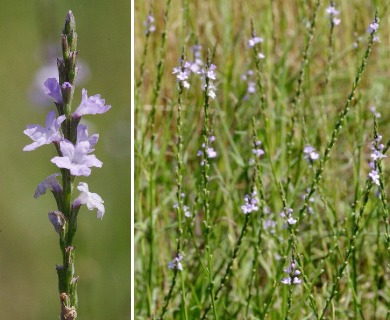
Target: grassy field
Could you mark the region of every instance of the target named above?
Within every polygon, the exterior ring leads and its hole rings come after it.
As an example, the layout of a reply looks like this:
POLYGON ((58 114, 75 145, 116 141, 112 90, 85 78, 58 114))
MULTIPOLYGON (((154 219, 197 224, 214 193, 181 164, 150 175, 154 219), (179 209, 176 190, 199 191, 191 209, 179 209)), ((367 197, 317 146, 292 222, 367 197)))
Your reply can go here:
POLYGON ((167 1, 135 3, 135 168, 135 316, 140 319, 390 319, 390 255, 387 152, 390 142, 389 118, 390 64, 390 14, 388 1, 336 1, 333 6, 329 1, 167 1), (143 23, 149 14, 155 18, 148 33, 143 23))

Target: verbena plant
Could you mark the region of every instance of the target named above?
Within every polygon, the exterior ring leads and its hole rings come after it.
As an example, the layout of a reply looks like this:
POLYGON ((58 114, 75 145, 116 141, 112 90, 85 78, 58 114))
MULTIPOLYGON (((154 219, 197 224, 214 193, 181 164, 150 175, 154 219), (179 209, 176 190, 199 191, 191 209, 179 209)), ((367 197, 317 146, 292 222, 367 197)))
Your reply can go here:
POLYGON ((77 285, 79 277, 75 272, 75 252, 76 246, 73 241, 77 228, 77 218, 80 208, 83 204, 87 206, 89 210, 97 209, 97 218, 102 219, 105 212, 104 202, 98 194, 90 192, 87 182, 78 182, 77 191, 73 190, 77 178, 90 176, 92 167, 102 167, 103 163, 91 154, 99 139, 99 134, 88 135, 88 126, 82 123, 82 116, 106 113, 111 108, 99 94, 88 97, 86 89, 82 89, 82 100, 72 113, 72 103, 78 69, 77 64, 78 53, 77 48, 78 37, 76 31, 76 23, 73 14, 70 10, 66 16, 61 38, 62 50, 62 57, 57 59, 58 77, 48 78, 44 84, 46 94, 52 99, 56 109, 48 113, 44 127, 38 124, 28 125, 24 133, 34 141, 30 144, 24 147, 23 151, 32 151, 44 145, 52 144, 57 155, 50 160, 57 166, 60 172, 52 174, 39 184, 33 197, 37 198, 50 190, 54 196, 58 209, 49 212, 48 217, 58 235, 62 259, 61 264, 56 265, 60 306, 60 320, 76 320, 78 307, 77 285))
POLYGON ((227 2, 161 2, 151 2, 137 8, 135 59, 137 63, 135 94, 135 298, 134 313, 138 319, 390 319, 390 292, 389 287, 390 247, 387 193, 386 155, 390 142, 386 126, 389 82, 385 75, 389 66, 388 19, 387 3, 303 1, 227 2))

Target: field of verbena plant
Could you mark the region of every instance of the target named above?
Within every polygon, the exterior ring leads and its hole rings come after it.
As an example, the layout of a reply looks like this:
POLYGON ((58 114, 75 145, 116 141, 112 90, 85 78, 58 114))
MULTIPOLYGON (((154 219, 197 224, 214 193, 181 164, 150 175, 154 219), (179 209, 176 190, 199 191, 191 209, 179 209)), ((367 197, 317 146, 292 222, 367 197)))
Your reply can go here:
POLYGON ((135 40, 135 216, 135 319, 390 319, 390 232, 389 227, 387 151, 390 144, 389 116, 390 84, 390 13, 387 1, 280 1, 166 1, 136 3, 135 40))

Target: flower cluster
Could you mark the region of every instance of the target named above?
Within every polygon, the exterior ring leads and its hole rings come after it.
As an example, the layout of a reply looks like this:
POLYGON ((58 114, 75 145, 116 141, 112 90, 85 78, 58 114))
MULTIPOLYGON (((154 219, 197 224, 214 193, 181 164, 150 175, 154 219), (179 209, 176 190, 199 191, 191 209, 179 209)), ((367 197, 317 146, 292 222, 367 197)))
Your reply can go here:
POLYGON ((168 267, 170 269, 176 269, 182 271, 183 269, 183 267, 181 261, 183 258, 183 256, 179 253, 173 260, 169 262, 168 267))
POLYGON ((182 84, 183 87, 187 89, 191 88, 190 87, 190 85, 188 81, 189 77, 191 74, 191 63, 189 62, 184 62, 183 66, 175 67, 173 70, 172 74, 176 74, 177 81, 182 84))
POLYGON ((241 76, 241 79, 246 82, 247 82, 247 94, 249 94, 250 95, 255 93, 256 91, 256 84, 254 80, 254 74, 253 70, 249 69, 248 71, 241 76))
MULTIPOLYGON (((182 207, 184 215, 188 218, 189 218, 193 215, 192 214, 190 210, 189 206, 185 205, 182 206, 184 207, 182 207)), ((179 204, 177 202, 175 203, 174 203, 173 207, 174 209, 178 209, 179 208, 179 204)), ((186 194, 182 193, 180 195, 181 198, 184 198, 186 194)))
MULTIPOLYGON (((83 88, 81 102, 74 112, 67 116, 63 113, 57 117, 55 110, 49 112, 46 118, 45 127, 38 124, 32 125, 28 125, 24 133, 34 141, 22 149, 25 151, 31 151, 36 149, 41 146, 52 143, 55 145, 58 155, 50 160, 60 169, 68 169, 71 176, 89 176, 91 173, 91 167, 102 167, 102 162, 96 158, 96 156, 91 154, 99 138, 99 134, 88 135, 88 126, 80 123, 81 116, 92 114, 102 114, 109 110, 111 106, 105 104, 105 100, 98 95, 88 97, 87 91, 83 88), (73 133, 69 132, 66 139, 63 131, 71 128, 75 128, 73 133)), ((73 205, 78 208, 81 204, 86 204, 89 209, 98 208, 97 214, 98 218, 102 218, 104 214, 103 200, 97 195, 88 191, 88 185, 85 183, 80 183, 78 188, 81 192, 80 196, 76 199, 73 205)), ((52 99, 58 110, 63 110, 64 101, 62 92, 72 90, 72 86, 69 82, 65 82, 60 86, 56 78, 50 78, 45 81, 46 94, 52 99)), ((36 198, 45 193, 46 189, 50 189, 54 194, 62 193, 62 189, 56 179, 60 174, 56 173, 51 175, 38 185, 37 189, 34 196, 36 198)))
POLYGON ((303 281, 297 277, 301 274, 301 273, 297 267, 297 265, 295 261, 291 261, 290 265, 286 268, 285 267, 284 272, 288 274, 288 277, 283 278, 281 281, 281 283, 288 285, 295 284, 299 284, 303 281))
POLYGON ((177 67, 174 67, 172 74, 175 74, 178 82, 182 84, 184 88, 188 89, 190 88, 190 84, 188 81, 191 74, 195 74, 201 77, 203 73, 202 68, 204 64, 200 57, 201 57, 201 53, 202 45, 194 45, 191 49, 195 58, 191 61, 182 61, 181 65, 177 67))
POLYGON ((312 162, 319 159, 319 155, 315 150, 315 148, 309 145, 306 145, 304 148, 303 152, 304 154, 304 159, 310 164, 312 164, 312 162))
POLYGON ((373 182, 374 183, 379 186, 380 184, 379 178, 380 178, 377 165, 379 160, 386 157, 387 156, 382 153, 385 146, 381 143, 382 137, 381 135, 378 135, 375 139, 371 144, 371 148, 372 152, 370 156, 372 160, 369 164, 370 169, 371 167, 371 171, 368 175, 369 177, 373 182))
POLYGON ((200 70, 200 74, 202 75, 202 90, 207 90, 207 94, 210 98, 215 99, 216 97, 216 87, 213 81, 217 80, 216 79, 216 72, 215 74, 216 66, 212 63, 208 68, 204 68, 200 70), (207 79, 209 81, 206 81, 206 77, 207 79))
POLYGON ((154 22, 155 24, 155 18, 151 15, 149 14, 146 21, 144 21, 145 32, 146 34, 153 33, 156 29, 154 22))
POLYGON ((245 195, 244 199, 244 203, 241 207, 243 214, 248 214, 254 211, 258 211, 259 210, 258 203, 257 195, 256 191, 254 191, 249 195, 245 195))
MULTIPOLYGON (((200 150, 198 150, 197 155, 199 157, 205 157, 205 155, 208 159, 215 158, 217 157, 217 153, 214 149, 214 148, 209 145, 211 143, 215 141, 215 136, 210 136, 208 140, 209 144, 207 146, 204 142, 201 146, 203 148, 200 150)), ((204 164, 204 160, 202 160, 200 164, 201 164, 202 167, 204 164)))
POLYGON ((297 220, 292 217, 293 209, 289 208, 290 209, 285 210, 279 213, 280 217, 285 218, 287 224, 285 227, 289 226, 287 225, 292 225, 296 224, 297 220))
MULTIPOLYGON (((369 26, 367 31, 369 34, 375 34, 378 30, 379 26, 379 18, 376 18, 369 26)), ((375 42, 380 42, 380 40, 379 36, 375 35, 374 35, 373 40, 375 42)))
POLYGON ((331 20, 334 25, 339 25, 341 21, 340 19, 336 17, 340 13, 339 11, 335 9, 333 2, 330 6, 326 8, 326 13, 330 16, 331 20))

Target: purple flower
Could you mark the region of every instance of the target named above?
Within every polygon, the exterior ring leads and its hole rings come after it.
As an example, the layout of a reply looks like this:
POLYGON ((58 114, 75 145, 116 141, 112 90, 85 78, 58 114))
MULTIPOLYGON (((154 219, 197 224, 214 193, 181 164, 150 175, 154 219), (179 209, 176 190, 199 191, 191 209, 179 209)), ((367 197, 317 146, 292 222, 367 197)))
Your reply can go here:
POLYGON ((368 175, 370 179, 371 179, 373 183, 379 186, 380 185, 380 181, 379 178, 380 180, 379 172, 375 169, 371 171, 368 175))
POLYGON ((309 145, 305 146, 303 151, 305 155, 304 154, 304 159, 305 159, 310 163, 315 160, 319 159, 319 154, 315 152, 315 148, 309 145))
POLYGON ((56 111, 52 111, 48 113, 46 120, 46 128, 45 128, 38 124, 34 125, 28 125, 26 130, 24 130, 24 134, 30 137, 34 142, 24 147, 22 151, 31 151, 43 145, 52 143, 53 142, 57 142, 63 139, 61 132, 59 130, 62 122, 66 119, 65 115, 60 116, 56 119, 56 111))
POLYGON ((97 218, 102 219, 104 215, 105 211, 104 202, 100 196, 98 194, 89 192, 88 184, 83 182, 80 182, 77 188, 81 192, 79 196, 74 201, 72 206, 75 207, 80 207, 82 204, 86 204, 88 209, 90 210, 97 209, 97 218))
POLYGON ((256 83, 252 81, 249 81, 248 83, 247 92, 250 94, 254 94, 256 91, 256 83))
POLYGON ((260 157, 265 153, 263 149, 260 148, 261 142, 262 141, 256 141, 255 145, 256 147, 252 149, 252 153, 258 157, 260 157))
POLYGON ((90 167, 102 167, 102 162, 97 159, 95 155, 87 155, 88 152, 90 152, 90 145, 89 141, 84 141, 77 143, 74 145, 70 142, 66 140, 60 142, 60 149, 63 157, 58 156, 50 160, 60 168, 64 168, 69 169, 72 175, 77 176, 89 176, 91 172, 90 167))
POLYGON ((94 134, 89 137, 88 136, 88 129, 87 125, 81 124, 79 124, 77 128, 77 140, 76 144, 87 140, 90 146, 88 152, 89 153, 94 151, 93 147, 95 146, 98 141, 99 137, 99 134, 94 134))
POLYGON ((259 207, 257 206, 258 202, 258 200, 256 196, 256 191, 253 191, 251 195, 245 195, 244 200, 245 204, 241 206, 241 209, 244 214, 248 214, 254 211, 258 211, 259 207))
POLYGON ((330 17, 331 18, 334 25, 339 25, 341 21, 340 19, 335 17, 335 16, 339 15, 340 12, 339 11, 335 9, 334 5, 332 3, 332 5, 327 8, 326 7, 326 12, 330 17))
POLYGON ((372 34, 376 32, 378 30, 379 26, 378 21, 374 21, 374 22, 370 24, 368 29, 368 33, 372 34))
POLYGON ((149 14, 146 21, 144 22, 144 26, 146 30, 145 29, 145 33, 151 33, 155 31, 156 29, 155 24, 154 26, 155 18, 153 16, 149 14))
POLYGON ((183 269, 183 265, 182 267, 181 261, 183 258, 184 257, 180 254, 178 254, 177 257, 174 258, 174 260, 170 261, 168 265, 168 268, 171 269, 176 269, 182 271, 183 269))
POLYGON ((58 104, 62 104, 62 96, 58 80, 57 79, 53 77, 54 78, 49 78, 44 82, 45 90, 45 94, 52 98, 54 102, 58 104))
POLYGON ((106 112, 112 107, 109 105, 105 105, 105 100, 100 98, 99 94, 92 96, 88 97, 87 92, 87 90, 83 89, 82 92, 82 99, 81 103, 72 115, 73 118, 81 118, 81 116, 89 114, 101 114, 106 112))
POLYGON ((56 178, 56 177, 61 175, 60 173, 56 173, 49 176, 43 181, 38 185, 35 191, 34 198, 37 198, 42 195, 45 194, 47 189, 51 189, 52 192, 58 193, 62 192, 62 189, 56 178))
POLYGON ((259 37, 254 37, 248 40, 248 47, 252 48, 257 44, 263 42, 263 38, 259 37))
POLYGON ((206 149, 207 157, 210 158, 216 158, 217 156, 217 152, 213 149, 215 148, 209 147, 206 149))
MULTIPOLYGON (((217 153, 214 148, 210 146, 206 146, 206 145, 204 142, 201 146, 203 150, 199 150, 197 151, 197 155, 198 157, 205 156, 210 159, 212 158, 216 158, 217 157, 217 153)), ((209 143, 211 143, 215 141, 216 140, 215 136, 210 136, 208 140, 209 143)), ((204 165, 204 161, 202 159, 201 163, 202 167, 204 165)))

